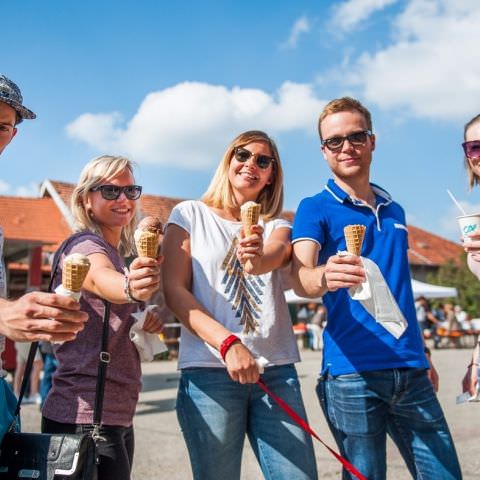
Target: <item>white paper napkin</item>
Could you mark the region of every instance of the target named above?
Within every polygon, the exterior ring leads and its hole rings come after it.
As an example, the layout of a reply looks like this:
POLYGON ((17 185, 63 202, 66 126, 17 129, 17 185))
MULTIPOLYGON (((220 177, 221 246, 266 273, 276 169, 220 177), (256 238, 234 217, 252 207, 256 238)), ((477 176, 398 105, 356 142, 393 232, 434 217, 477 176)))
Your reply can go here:
POLYGON ((78 302, 80 300, 81 296, 81 291, 77 292, 74 292, 65 288, 64 288, 62 284, 59 284, 55 289, 55 293, 63 296, 67 296, 72 298, 78 302))
POLYGON ((153 360, 155 356, 168 350, 164 342, 162 342, 157 334, 149 333, 142 329, 148 312, 157 307, 154 305, 150 305, 145 310, 137 312, 131 315, 137 320, 132 326, 129 333, 131 341, 135 344, 142 362, 148 362, 153 360))
MULTIPOLYGON (((55 289, 54 292, 59 295, 70 297, 79 302, 79 301, 81 297, 81 291, 77 292, 72 291, 67 289, 63 287, 63 284, 59 284, 55 289)), ((61 341, 55 341, 51 344, 57 345, 61 345, 65 342, 61 341)))
MULTIPOLYGON (((366 281, 357 287, 353 287, 349 289, 349 294, 353 300, 358 300, 375 320, 379 323, 391 334, 398 339, 405 331, 408 325, 406 320, 398 305, 379 268, 376 263, 369 259, 364 257, 360 257, 365 271, 366 281)), ((339 252, 340 255, 349 255, 349 252, 339 252)))

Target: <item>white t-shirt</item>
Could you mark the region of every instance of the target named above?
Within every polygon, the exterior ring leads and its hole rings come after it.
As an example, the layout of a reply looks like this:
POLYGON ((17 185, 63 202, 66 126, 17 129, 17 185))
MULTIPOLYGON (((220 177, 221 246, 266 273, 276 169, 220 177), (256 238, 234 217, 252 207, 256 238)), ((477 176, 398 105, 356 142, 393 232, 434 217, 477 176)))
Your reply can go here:
MULTIPOLYGON (((239 337, 256 358, 262 356, 266 358, 269 366, 293 363, 300 360, 298 350, 286 301, 283 292, 279 270, 260 275, 250 275, 246 274, 236 256, 236 246, 241 223, 224 219, 217 215, 201 201, 186 201, 175 206, 167 223, 177 225, 185 230, 190 236, 190 246, 192 261, 192 292, 195 297, 214 318, 239 337)), ((218 355, 199 338, 182 326, 179 360, 179 368, 198 367, 223 367, 218 355)), ((282 219, 275 219, 265 223, 259 222, 264 228, 264 240, 277 228, 284 227, 291 228, 289 223, 282 219)))

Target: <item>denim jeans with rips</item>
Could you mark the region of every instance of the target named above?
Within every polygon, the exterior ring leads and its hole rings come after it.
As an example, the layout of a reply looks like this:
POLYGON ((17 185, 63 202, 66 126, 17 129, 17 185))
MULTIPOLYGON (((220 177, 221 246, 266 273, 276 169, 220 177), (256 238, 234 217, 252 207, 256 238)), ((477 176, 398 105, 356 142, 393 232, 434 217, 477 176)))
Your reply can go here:
MULTIPOLYGON (((189 453, 194 479, 199 480, 216 480, 221 479, 236 480, 240 478, 242 452, 246 434, 258 460, 265 479, 270 480, 310 480, 317 479, 316 463, 311 437, 295 423, 255 384, 242 384, 232 381, 225 368, 187 368, 182 370, 177 401, 177 414, 189 453)), ((306 418, 300 387, 295 367, 291 365, 268 367, 262 377, 267 386, 285 401, 304 419, 306 418)))
MULTIPOLYGON (((442 410, 425 369, 399 368, 341 375, 333 377, 327 373, 318 381, 317 392, 323 410, 341 453, 364 475, 370 480, 385 480, 387 467, 386 462, 386 438, 387 432, 398 448, 413 478, 425 480, 460 480, 462 476, 457 456, 451 435, 442 410)), ((343 480, 353 478, 344 469, 343 480)))

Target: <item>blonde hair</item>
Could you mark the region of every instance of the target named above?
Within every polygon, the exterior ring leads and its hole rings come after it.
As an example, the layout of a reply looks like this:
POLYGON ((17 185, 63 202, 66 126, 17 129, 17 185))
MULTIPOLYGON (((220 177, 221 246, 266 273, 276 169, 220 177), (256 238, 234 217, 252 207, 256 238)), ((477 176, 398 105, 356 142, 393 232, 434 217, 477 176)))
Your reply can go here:
POLYGON ((228 177, 229 166, 236 148, 241 147, 253 142, 263 142, 268 144, 271 150, 274 161, 272 164, 272 176, 270 184, 266 185, 259 194, 256 201, 262 205, 262 218, 267 221, 280 215, 283 207, 283 172, 277 147, 272 139, 263 131, 252 130, 240 134, 229 144, 207 190, 202 197, 202 201, 207 205, 215 208, 226 209, 233 209, 239 207, 235 198, 233 190, 228 177))
MULTIPOLYGON (((100 227, 85 208, 87 198, 92 188, 114 178, 126 170, 130 171, 133 176, 133 163, 125 157, 119 156, 102 155, 91 160, 82 170, 78 183, 73 192, 71 199, 71 208, 75 223, 75 231, 81 231, 88 230, 97 234, 103 237, 100 227)), ((134 240, 133 235, 138 222, 139 210, 137 207, 136 214, 132 219, 129 224, 122 229, 120 241, 118 248, 120 253, 125 256, 130 256, 133 252, 134 240)))
MULTIPOLYGON (((470 162, 467 156, 464 156, 464 164, 467 171, 468 178, 469 184, 469 188, 472 189, 475 185, 480 184, 480 179, 474 172, 471 167, 470 162)), ((469 128, 478 123, 480 123, 480 114, 478 114, 465 124, 464 129, 464 141, 466 141, 466 135, 469 128)))
POLYGON ((319 117, 318 124, 318 131, 321 141, 322 139, 321 128, 321 124, 324 119, 329 115, 336 113, 347 111, 357 111, 362 114, 365 118, 367 125, 368 130, 372 131, 373 128, 371 114, 368 109, 364 106, 357 100, 351 97, 346 96, 341 98, 332 100, 325 106, 321 113, 319 117))

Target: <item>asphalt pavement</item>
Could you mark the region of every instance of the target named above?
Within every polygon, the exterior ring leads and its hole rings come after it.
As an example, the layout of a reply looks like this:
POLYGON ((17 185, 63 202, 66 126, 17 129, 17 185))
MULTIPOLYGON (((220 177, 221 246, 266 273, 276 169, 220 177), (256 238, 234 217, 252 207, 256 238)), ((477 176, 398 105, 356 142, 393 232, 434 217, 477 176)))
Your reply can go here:
MULTIPOLYGON (((158 479, 181 480, 188 480, 192 478, 187 451, 177 421, 175 411, 175 400, 179 374, 176 369, 176 361, 159 361, 143 364, 143 390, 140 396, 135 422, 136 447, 132 480, 154 480, 158 479)), ((470 349, 447 349, 433 350, 433 359, 440 376, 439 398, 450 426, 462 467, 465 480, 478 479, 480 470, 479 440, 480 430, 480 403, 456 405, 455 398, 460 392, 461 388, 460 384, 470 357, 470 349)), ((325 442, 337 449, 325 422, 315 392, 315 386, 321 360, 321 352, 302 350, 302 362, 297 365, 310 424, 325 442)), ((314 441, 320 479, 339 479, 341 470, 338 462, 320 442, 314 441)), ((395 446, 389 441, 388 450, 388 480, 401 480, 411 478, 395 446)), ((242 480, 260 480, 262 476, 247 440, 245 446, 242 467, 242 480)), ((28 404, 22 408, 23 431, 39 431, 40 415, 36 406, 28 404)))

